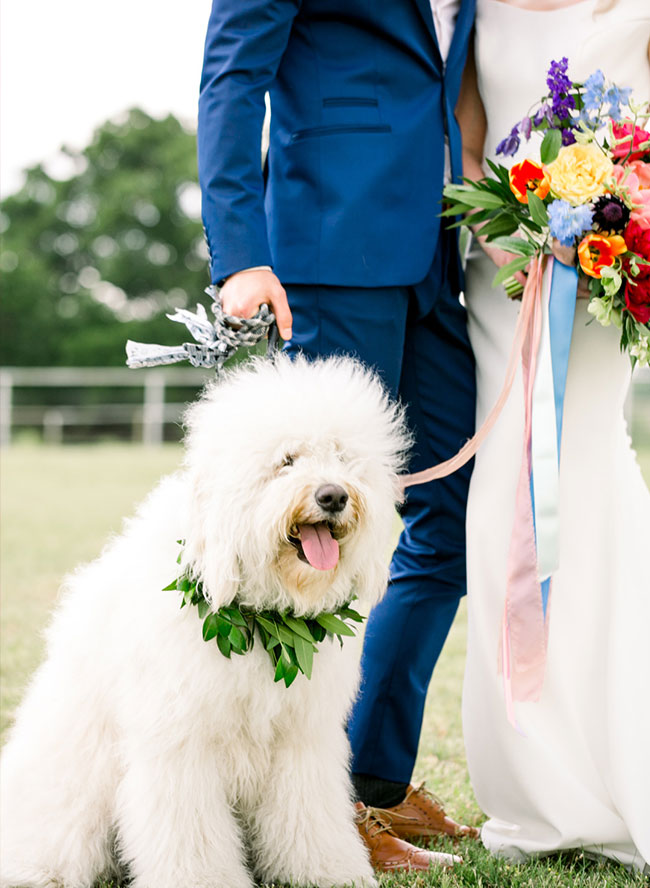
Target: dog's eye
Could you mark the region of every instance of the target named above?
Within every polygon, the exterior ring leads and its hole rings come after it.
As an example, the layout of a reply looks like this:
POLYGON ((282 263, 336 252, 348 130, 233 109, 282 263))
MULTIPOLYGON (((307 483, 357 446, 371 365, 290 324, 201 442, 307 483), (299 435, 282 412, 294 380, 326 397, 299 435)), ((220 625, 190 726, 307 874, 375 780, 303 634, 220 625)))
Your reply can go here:
POLYGON ((287 454, 284 458, 281 465, 283 468, 288 467, 293 465, 296 457, 292 454, 287 454))

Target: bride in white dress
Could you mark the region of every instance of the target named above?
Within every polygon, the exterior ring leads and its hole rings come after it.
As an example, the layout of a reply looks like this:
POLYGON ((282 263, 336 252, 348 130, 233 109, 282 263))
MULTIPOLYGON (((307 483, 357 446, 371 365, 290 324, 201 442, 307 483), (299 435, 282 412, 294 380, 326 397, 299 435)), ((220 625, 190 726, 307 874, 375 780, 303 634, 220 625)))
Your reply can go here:
MULTIPOLYGON (((483 843, 493 852, 517 858, 578 847, 650 872, 650 498, 629 440, 622 411, 631 376, 629 359, 618 351, 619 330, 591 323, 584 299, 578 301, 570 358, 564 415, 560 500, 561 523, 560 566, 553 581, 546 677, 541 702, 514 704, 523 737, 508 722, 497 656, 505 594, 506 567, 523 439, 523 391, 518 381, 498 422, 478 454, 472 480, 467 518, 469 631, 463 709, 468 765, 477 800, 489 818, 482 831, 483 843)), ((545 79, 550 60, 568 56, 570 78, 581 81, 598 68, 620 86, 631 86, 638 101, 650 99, 650 0, 583 0, 567 5, 567 0, 478 0, 475 49, 475 74, 470 60, 458 113, 465 143, 465 176, 480 178, 482 157, 494 158, 496 145, 546 90, 545 79)), ((477 247, 468 262, 466 289, 470 336, 476 357, 478 390, 477 425, 486 417, 502 386, 519 305, 490 284, 498 265, 512 257, 488 248, 492 258, 477 247)), ((513 162, 533 154, 537 145, 523 143, 513 162)))

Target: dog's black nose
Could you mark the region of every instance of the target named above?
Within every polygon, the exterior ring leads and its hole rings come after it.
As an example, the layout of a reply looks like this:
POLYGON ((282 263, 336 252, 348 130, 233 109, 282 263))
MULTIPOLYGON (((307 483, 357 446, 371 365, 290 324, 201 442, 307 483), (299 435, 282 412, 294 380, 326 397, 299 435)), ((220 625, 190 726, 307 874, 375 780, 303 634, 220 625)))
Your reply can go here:
POLYGON ((339 512, 343 510, 349 498, 347 493, 342 486, 334 484, 323 484, 315 491, 315 498, 317 503, 323 510, 334 513, 339 512))

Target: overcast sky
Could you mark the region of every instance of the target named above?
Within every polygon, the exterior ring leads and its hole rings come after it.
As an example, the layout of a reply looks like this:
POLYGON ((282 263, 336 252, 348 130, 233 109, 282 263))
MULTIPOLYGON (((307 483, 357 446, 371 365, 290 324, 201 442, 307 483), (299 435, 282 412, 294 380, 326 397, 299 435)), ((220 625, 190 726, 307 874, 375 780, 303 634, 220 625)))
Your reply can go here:
POLYGON ((204 37, 212 0, 109 0, 0 0, 0 188, 3 196, 15 191, 22 184, 21 169, 40 161, 49 160, 48 170, 63 175, 66 169, 52 161, 63 143, 76 148, 84 147, 95 127, 126 108, 137 105, 156 116, 171 112, 195 127, 197 99, 204 37))

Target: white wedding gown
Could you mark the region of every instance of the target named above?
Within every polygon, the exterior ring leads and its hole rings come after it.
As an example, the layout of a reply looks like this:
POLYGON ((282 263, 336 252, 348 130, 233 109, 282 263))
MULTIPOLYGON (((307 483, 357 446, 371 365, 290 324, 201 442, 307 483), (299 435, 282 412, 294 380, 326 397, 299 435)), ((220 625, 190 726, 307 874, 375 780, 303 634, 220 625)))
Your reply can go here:
MULTIPOLYGON (((517 719, 526 736, 519 735, 507 720, 501 676, 497 675, 497 655, 505 592, 506 567, 523 439, 523 394, 519 378, 494 430, 478 454, 471 484, 467 521, 469 630, 463 713, 469 771, 478 802, 489 818, 482 830, 483 843, 495 853, 523 859, 526 855, 580 847, 643 869, 650 861, 650 498, 630 443, 622 411, 631 376, 629 360, 618 351, 619 330, 589 322, 585 301, 580 300, 576 312, 565 403, 560 494, 561 522, 560 567, 553 580, 546 679, 540 703, 515 704, 517 719)), ((650 34, 650 0, 622 0, 600 15, 594 0, 553 11, 528 11, 493 0, 478 0, 476 35, 477 71, 488 122, 485 155, 494 158, 496 145, 546 90, 545 78, 550 60, 568 56, 571 79, 583 79, 598 68, 621 86, 632 86, 638 100, 650 99, 650 70, 646 51, 650 34)), ((496 268, 479 250, 468 262, 466 291, 470 336, 477 360, 477 423, 481 424, 501 389, 519 306, 490 285, 496 268)), ((536 146, 523 144, 513 162, 534 154, 536 146)))

